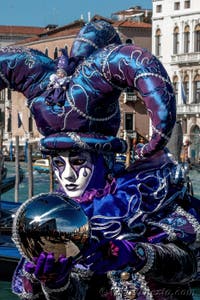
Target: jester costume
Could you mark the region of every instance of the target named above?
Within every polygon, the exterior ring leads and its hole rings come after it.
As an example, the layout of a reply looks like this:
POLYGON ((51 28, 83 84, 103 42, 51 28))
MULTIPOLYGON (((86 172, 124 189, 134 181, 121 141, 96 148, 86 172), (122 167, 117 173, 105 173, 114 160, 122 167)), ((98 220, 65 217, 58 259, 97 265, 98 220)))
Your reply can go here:
MULTIPOLYGON (((185 187, 183 174, 177 174, 177 163, 171 159, 168 151, 165 147, 169 139, 176 120, 176 104, 172 86, 169 77, 159 60, 146 50, 134 45, 122 44, 118 35, 112 26, 104 21, 96 21, 88 24, 82 29, 73 44, 69 58, 68 67, 70 78, 67 88, 60 91, 62 98, 57 98, 57 91, 47 89, 50 76, 56 71, 56 63, 52 60, 36 50, 20 48, 0 48, 0 89, 7 87, 19 91, 25 95, 39 131, 44 137, 41 141, 41 151, 53 157, 65 151, 87 151, 95 156, 95 166, 90 183, 81 195, 75 198, 88 217, 91 228, 91 239, 95 241, 95 250, 92 255, 88 255, 85 263, 69 267, 69 272, 59 272, 57 280, 48 284, 40 280, 35 268, 22 258, 13 278, 12 290, 22 299, 112 299, 160 299, 193 299, 189 284, 197 278, 200 233, 198 200, 189 195, 185 187), (128 87, 133 88, 139 92, 143 99, 152 122, 152 136, 149 142, 135 150, 135 162, 127 169, 116 170, 113 160, 115 153, 126 153, 126 142, 116 136, 120 125, 120 113, 118 100, 122 90, 128 87), (103 186, 98 185, 102 167, 106 173, 112 173, 112 177, 105 181, 103 186), (96 248, 96 243, 101 246, 96 248)), ((64 192, 61 187, 58 192, 65 198, 64 192)), ((62 258, 58 263, 64 262, 66 266, 69 262, 62 258)), ((46 258, 45 254, 41 254, 42 264, 46 258)), ((38 258, 37 267, 41 267, 38 258)))

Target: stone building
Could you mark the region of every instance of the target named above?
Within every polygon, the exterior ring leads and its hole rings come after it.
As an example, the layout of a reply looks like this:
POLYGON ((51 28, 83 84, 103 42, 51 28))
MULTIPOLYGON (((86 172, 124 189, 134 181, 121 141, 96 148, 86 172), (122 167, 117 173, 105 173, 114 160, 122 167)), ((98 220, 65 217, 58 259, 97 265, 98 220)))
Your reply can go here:
MULTIPOLYGON (((0 47, 5 47, 23 40, 27 38, 33 37, 44 32, 49 29, 41 27, 19 26, 6 26, 0 25, 0 47)), ((0 92, 0 143, 2 146, 3 138, 8 140, 8 136, 3 135, 6 133, 11 131, 11 91, 7 89, 6 89, 0 92), (5 126, 6 124, 7 128, 6 130, 5 126), (5 116, 5 112, 6 114, 6 119, 5 116)))
POLYGON ((166 68, 174 85, 174 90, 176 95, 177 107, 177 119, 181 121, 184 136, 183 140, 188 149, 188 153, 187 154, 192 162, 198 162, 200 157, 200 64, 200 9, 199 0, 153 0, 152 36, 152 51, 162 62, 166 68))

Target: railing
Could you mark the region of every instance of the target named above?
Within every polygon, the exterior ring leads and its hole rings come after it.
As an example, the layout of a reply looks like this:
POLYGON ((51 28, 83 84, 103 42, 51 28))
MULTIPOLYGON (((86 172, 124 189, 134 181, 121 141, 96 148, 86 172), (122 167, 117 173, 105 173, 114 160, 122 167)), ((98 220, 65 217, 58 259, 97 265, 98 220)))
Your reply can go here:
POLYGON ((196 114, 194 115, 200 114, 200 104, 189 104, 185 105, 177 105, 177 114, 184 114, 188 115, 187 114, 191 115, 192 114, 196 114))
POLYGON ((174 64, 182 64, 195 63, 199 63, 200 59, 200 53, 184 53, 180 54, 175 54, 171 56, 171 63, 174 64))
POLYGON ((125 93, 124 98, 124 103, 130 102, 134 102, 137 101, 137 96, 133 93, 127 92, 129 93, 125 93))

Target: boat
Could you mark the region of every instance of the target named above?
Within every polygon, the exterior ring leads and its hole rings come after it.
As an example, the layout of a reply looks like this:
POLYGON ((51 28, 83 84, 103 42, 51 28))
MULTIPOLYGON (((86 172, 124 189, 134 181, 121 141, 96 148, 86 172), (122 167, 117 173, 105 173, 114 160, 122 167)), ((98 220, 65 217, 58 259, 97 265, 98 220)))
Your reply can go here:
POLYGON ((7 168, 3 165, 1 172, 1 180, 5 179, 7 175, 7 168))
POLYGON ((15 243, 9 242, 11 243, 2 243, 1 245, 1 238, 0 241, 0 281, 11 281, 12 277, 17 266, 19 262, 21 256, 18 250, 14 244, 15 243))
POLYGON ((0 224, 0 281, 11 281, 13 275, 21 256, 17 248, 13 242, 12 239, 12 231, 13 217, 19 207, 20 207, 21 203, 0 200, 0 211, 1 215, 0 224))
POLYGON ((36 160, 33 164, 33 170, 37 171, 39 173, 49 173, 50 167, 49 159, 40 159, 36 160))
MULTIPOLYGON (((0 187, 1 194, 2 194, 15 187, 15 183, 16 177, 15 175, 11 176, 6 176, 1 180, 0 187)), ((24 173, 22 169, 20 167, 19 172, 19 182, 21 183, 24 178, 24 173)))
MULTIPOLYGON (((5 162, 5 157, 0 150, 0 170, 1 174, 0 179, 0 194, 2 194, 15 187, 16 176, 15 175, 11 176, 8 176, 8 170, 6 166, 5 165, 4 160, 5 162)), ((22 169, 20 167, 19 169, 19 184, 24 178, 24 173, 22 169)))

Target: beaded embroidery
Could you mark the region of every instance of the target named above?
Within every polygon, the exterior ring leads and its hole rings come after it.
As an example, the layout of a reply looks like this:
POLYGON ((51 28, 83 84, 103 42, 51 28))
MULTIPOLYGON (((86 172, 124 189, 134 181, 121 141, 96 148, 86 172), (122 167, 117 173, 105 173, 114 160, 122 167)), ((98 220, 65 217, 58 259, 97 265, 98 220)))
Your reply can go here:
POLYGON ((175 212, 176 212, 181 215, 187 218, 188 222, 189 221, 193 228, 196 234, 196 241, 199 242, 200 240, 200 225, 199 223, 194 216, 187 212, 179 206, 178 206, 175 212))
POLYGON ((146 297, 146 300, 153 300, 153 296, 145 280, 145 277, 139 273, 134 273, 132 268, 128 267, 122 271, 112 271, 108 273, 108 276, 111 281, 112 285, 112 289, 113 293, 117 299, 124 300, 132 299, 136 299, 137 295, 139 291, 146 297))
POLYGON ((143 267, 143 268, 139 270, 140 275, 141 274, 144 274, 148 272, 152 267, 154 263, 155 257, 155 251, 152 245, 141 243, 140 243, 136 245, 135 249, 137 256, 141 258, 142 260, 146 259, 146 263, 143 267))

